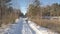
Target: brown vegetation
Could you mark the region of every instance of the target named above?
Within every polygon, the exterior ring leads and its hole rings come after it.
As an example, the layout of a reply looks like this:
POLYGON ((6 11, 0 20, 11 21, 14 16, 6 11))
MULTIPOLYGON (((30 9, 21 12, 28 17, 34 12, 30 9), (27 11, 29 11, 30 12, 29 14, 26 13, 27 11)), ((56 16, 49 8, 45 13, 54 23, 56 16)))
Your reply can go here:
POLYGON ((30 20, 43 27, 48 28, 59 33, 60 33, 60 21, 56 20, 54 20, 44 19, 32 18, 34 19, 30 19, 30 20))
POLYGON ((22 13, 21 13, 20 9, 16 9, 15 7, 14 10, 12 6, 9 6, 12 4, 8 2, 12 1, 10 0, 0 0, 0 27, 3 23, 4 24, 14 23, 15 21, 15 19, 19 18, 22 13), (7 5, 7 3, 8 3, 8 4, 7 5))
POLYGON ((54 31, 56 31, 60 33, 60 21, 59 21, 56 19, 52 20, 48 19, 43 19, 40 17, 51 16, 51 17, 58 16, 56 17, 60 16, 60 4, 56 3, 53 4, 49 6, 50 5, 44 6, 46 7, 41 7, 39 2, 36 2, 39 0, 34 0, 36 1, 32 4, 30 4, 28 8, 29 8, 27 13, 26 16, 27 16, 31 19, 30 20, 36 23, 41 26, 48 28, 54 31), (37 6, 37 4, 38 4, 38 5, 37 6))

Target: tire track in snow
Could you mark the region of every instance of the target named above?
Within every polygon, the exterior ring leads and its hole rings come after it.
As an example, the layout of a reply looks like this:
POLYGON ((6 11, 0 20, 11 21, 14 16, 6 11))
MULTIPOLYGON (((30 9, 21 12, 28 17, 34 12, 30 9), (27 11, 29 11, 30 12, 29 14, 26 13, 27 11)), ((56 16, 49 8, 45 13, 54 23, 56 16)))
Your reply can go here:
POLYGON ((35 33, 30 27, 26 21, 24 20, 23 30, 23 34, 35 34, 35 33))

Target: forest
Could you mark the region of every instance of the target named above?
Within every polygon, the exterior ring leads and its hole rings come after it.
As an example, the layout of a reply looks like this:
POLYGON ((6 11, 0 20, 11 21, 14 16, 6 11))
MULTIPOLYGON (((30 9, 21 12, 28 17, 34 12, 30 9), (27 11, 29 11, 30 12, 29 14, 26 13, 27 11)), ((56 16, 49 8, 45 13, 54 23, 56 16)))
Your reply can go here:
POLYGON ((13 1, 11 0, 0 0, 0 27, 3 23, 4 24, 14 23, 16 19, 20 17, 22 14, 21 10, 19 9, 13 8, 11 5, 13 4, 9 2, 13 1))

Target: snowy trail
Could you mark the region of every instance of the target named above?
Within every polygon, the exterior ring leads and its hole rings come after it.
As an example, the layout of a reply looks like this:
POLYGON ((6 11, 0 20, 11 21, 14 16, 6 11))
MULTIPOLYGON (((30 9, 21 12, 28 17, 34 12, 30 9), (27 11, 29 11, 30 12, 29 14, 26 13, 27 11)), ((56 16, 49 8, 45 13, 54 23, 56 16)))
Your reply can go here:
POLYGON ((6 30, 8 31, 4 33, 6 34, 22 34, 22 32, 23 22, 22 24, 23 20, 21 19, 20 19, 17 24, 12 25, 10 28, 11 29, 6 30))
POLYGON ((35 33, 28 25, 26 21, 22 18, 20 18, 19 21, 15 21, 18 23, 16 24, 11 26, 10 29, 9 29, 3 34, 35 34, 35 33))
POLYGON ((26 21, 24 21, 23 24, 23 28, 22 33, 25 34, 36 34, 34 32, 30 27, 26 21))
POLYGON ((26 21, 26 19, 24 18, 19 18, 18 21, 17 19, 15 24, 11 24, 8 28, 5 29, 3 34, 59 34, 54 32, 53 32, 49 30, 46 28, 41 27, 36 25, 35 23, 30 21, 26 21))

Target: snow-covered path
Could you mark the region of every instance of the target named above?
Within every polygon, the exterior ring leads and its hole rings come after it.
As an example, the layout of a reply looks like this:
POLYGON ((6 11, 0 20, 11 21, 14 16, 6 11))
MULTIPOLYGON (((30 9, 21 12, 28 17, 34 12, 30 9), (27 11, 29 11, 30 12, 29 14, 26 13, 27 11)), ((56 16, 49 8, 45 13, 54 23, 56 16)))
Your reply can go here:
POLYGON ((19 18, 18 21, 17 19, 15 24, 11 24, 8 28, 5 29, 3 34, 59 34, 54 32, 53 32, 49 30, 46 28, 41 27, 36 25, 35 23, 30 21, 26 21, 26 19, 24 18, 19 18))
POLYGON ((28 24, 25 20, 26 19, 20 18, 17 22, 16 20, 16 24, 12 24, 12 26, 3 34, 35 34, 35 32, 30 28, 28 24))

